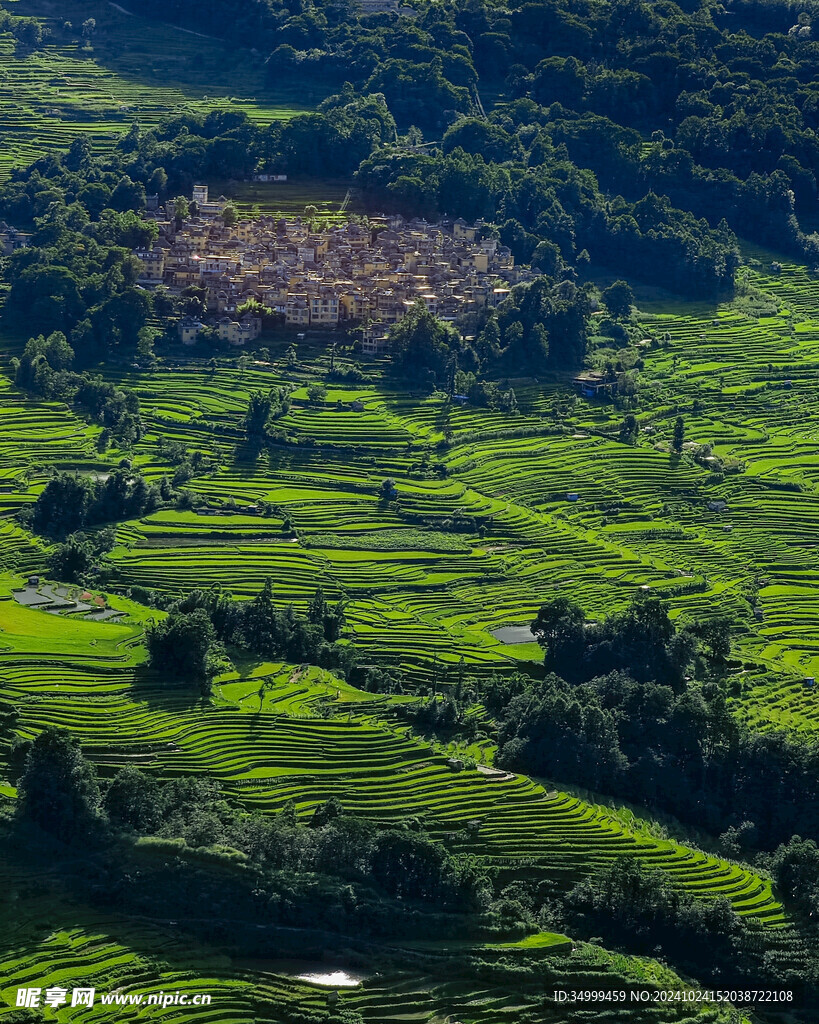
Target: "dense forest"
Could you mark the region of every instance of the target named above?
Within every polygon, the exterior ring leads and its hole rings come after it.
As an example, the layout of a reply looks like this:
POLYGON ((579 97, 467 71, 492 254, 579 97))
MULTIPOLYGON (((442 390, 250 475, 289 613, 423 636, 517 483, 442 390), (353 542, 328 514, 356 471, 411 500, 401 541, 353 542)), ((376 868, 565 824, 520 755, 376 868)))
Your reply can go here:
POLYGON ((718 9, 709 4, 641 3, 636 0, 496 4, 482 0, 424 5, 413 18, 381 13, 363 17, 354 4, 321 5, 217 0, 196 7, 148 2, 142 7, 163 19, 209 31, 265 53, 271 84, 309 79, 351 99, 377 95, 384 101, 403 136, 367 155, 359 176, 372 204, 435 216, 441 213, 486 218, 516 238, 516 256, 523 260, 544 239, 558 245, 561 259, 571 267, 584 249, 600 264, 628 261, 635 274, 678 291, 701 293, 730 285, 737 261, 735 235, 785 250, 814 264, 819 256, 819 238, 811 231, 819 162, 816 134, 819 105, 813 79, 819 42, 813 40, 813 4, 729 3, 718 9), (493 107, 489 100, 501 92, 505 99, 493 107))
POLYGON ((729 709, 725 682, 730 651, 730 622, 717 618, 675 626, 659 599, 639 597, 625 610, 597 623, 587 623, 581 607, 562 597, 543 606, 531 629, 545 649, 546 679, 535 681, 523 676, 493 679, 482 692, 482 699, 499 721, 499 763, 617 794, 724 835, 727 853, 771 850, 797 832, 819 842, 817 772, 819 748, 814 741, 790 739, 782 732, 759 735, 741 724, 729 709))

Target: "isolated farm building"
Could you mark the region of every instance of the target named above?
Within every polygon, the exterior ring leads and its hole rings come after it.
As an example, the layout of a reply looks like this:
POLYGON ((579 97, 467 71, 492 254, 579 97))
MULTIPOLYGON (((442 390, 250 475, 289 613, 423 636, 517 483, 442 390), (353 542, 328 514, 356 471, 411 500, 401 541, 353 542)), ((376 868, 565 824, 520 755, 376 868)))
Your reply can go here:
POLYGON ((353 411, 360 412, 364 411, 365 407, 363 402, 357 399, 351 403, 351 408, 353 411))
POLYGON ((573 379, 573 384, 584 398, 594 398, 611 395, 617 391, 617 380, 605 373, 592 371, 588 373, 579 375, 573 379))
POLYGON ((454 757, 446 758, 446 763, 447 767, 454 772, 461 772, 464 768, 464 763, 462 759, 454 757))
POLYGON ((0 252, 4 255, 9 255, 21 248, 28 246, 33 234, 19 231, 14 227, 8 225, 4 222, 0 222, 0 252))
POLYGON ((40 577, 37 575, 33 575, 28 578, 28 586, 36 587, 40 585, 40 577))
POLYGON ((708 502, 708 510, 714 512, 722 512, 728 509, 728 504, 725 500, 717 499, 708 502))

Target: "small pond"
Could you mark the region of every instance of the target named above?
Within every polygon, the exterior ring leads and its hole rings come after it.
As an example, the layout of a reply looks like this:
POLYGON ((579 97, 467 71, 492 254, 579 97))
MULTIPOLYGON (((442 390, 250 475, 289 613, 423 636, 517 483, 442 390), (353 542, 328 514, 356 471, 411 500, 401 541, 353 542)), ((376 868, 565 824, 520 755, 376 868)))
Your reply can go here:
POLYGON ((354 968, 340 967, 327 962, 292 959, 257 959, 236 961, 237 965, 253 970, 257 970, 285 976, 312 984, 332 988, 351 988, 359 986, 370 977, 369 973, 354 968))
POLYGON ((529 644, 533 643, 535 639, 528 624, 523 625, 510 625, 501 627, 491 631, 493 636, 502 643, 507 645, 522 644, 529 644))
POLYGON ((298 979, 309 983, 336 988, 356 987, 364 981, 364 977, 356 973, 352 973, 345 969, 332 969, 325 967, 320 967, 316 970, 308 971, 294 975, 298 979))

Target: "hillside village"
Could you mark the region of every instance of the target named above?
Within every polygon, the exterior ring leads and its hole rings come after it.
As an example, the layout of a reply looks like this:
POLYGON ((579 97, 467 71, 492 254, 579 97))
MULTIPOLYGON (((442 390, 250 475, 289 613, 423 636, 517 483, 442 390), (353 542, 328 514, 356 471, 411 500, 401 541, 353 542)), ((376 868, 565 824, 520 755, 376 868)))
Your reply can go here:
MULTIPOLYGON (((248 314, 238 319, 235 311, 251 298, 281 314, 288 325, 303 328, 335 328, 342 324, 363 326, 362 354, 376 356, 386 351, 388 329, 419 300, 441 319, 452 321, 466 313, 502 302, 514 284, 532 279, 534 272, 516 265, 510 250, 491 238, 481 238, 481 223, 445 220, 435 224, 393 216, 371 219, 367 227, 352 221, 315 231, 308 219, 264 216, 226 225, 223 218, 227 199, 210 200, 207 186, 196 185, 190 205, 194 215, 181 221, 171 200, 150 213, 159 226, 159 237, 150 251, 135 251, 143 266, 139 284, 148 288, 163 284, 175 295, 194 285, 205 290, 209 318, 222 340, 239 347, 257 339, 262 330, 261 318, 248 314)), ((179 338, 184 345, 194 345, 207 324, 190 316, 178 322, 179 338)))

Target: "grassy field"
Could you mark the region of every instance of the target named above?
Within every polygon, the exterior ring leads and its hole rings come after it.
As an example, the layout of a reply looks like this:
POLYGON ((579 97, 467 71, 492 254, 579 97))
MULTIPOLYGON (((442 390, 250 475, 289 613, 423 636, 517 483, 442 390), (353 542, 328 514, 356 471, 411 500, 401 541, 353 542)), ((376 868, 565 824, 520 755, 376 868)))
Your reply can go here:
POLYGON ((257 214, 290 217, 303 215, 306 206, 313 205, 323 222, 343 222, 348 214, 360 212, 362 208, 359 197, 349 181, 322 180, 318 182, 300 180, 275 183, 247 182, 239 183, 212 183, 213 194, 223 192, 234 201, 241 215, 257 214))

